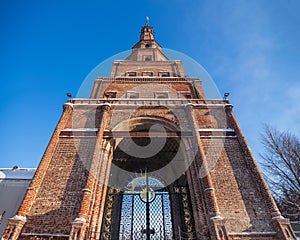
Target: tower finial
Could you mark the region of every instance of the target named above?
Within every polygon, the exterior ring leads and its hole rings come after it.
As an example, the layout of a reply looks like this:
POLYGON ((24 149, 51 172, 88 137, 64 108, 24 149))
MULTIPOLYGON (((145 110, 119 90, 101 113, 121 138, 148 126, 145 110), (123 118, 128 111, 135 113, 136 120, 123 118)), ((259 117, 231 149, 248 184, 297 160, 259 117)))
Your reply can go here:
POLYGON ((149 18, 150 17, 146 16, 146 21, 145 26, 149 26, 149 18))

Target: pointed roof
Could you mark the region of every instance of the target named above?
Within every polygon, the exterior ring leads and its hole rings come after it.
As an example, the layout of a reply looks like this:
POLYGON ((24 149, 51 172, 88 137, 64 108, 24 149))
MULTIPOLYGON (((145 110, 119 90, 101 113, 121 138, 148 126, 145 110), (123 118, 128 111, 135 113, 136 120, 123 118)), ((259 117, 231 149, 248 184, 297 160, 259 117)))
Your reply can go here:
POLYGON ((139 42, 134 45, 133 48, 133 49, 140 48, 157 48, 160 50, 162 50, 161 46, 155 41, 154 33, 153 29, 154 28, 149 25, 149 17, 146 17, 146 21, 145 26, 142 27, 140 34, 140 38, 139 42))
POLYGON ((162 48, 155 40, 153 28, 149 24, 149 19, 147 16, 145 26, 142 27, 140 34, 140 38, 139 42, 135 44, 132 48, 132 54, 126 58, 126 60, 137 61, 167 61, 168 59, 162 52, 162 48))
POLYGON ((144 78, 149 77, 159 78, 166 77, 180 77, 185 76, 183 65, 181 61, 177 60, 169 60, 167 56, 165 56, 160 45, 156 41, 154 37, 154 33, 153 29, 149 24, 149 19, 147 16, 145 25, 141 29, 139 41, 133 47, 130 55, 126 59, 122 60, 115 60, 113 64, 112 70, 110 76, 112 78, 122 77, 126 77, 135 78, 140 77, 144 78))

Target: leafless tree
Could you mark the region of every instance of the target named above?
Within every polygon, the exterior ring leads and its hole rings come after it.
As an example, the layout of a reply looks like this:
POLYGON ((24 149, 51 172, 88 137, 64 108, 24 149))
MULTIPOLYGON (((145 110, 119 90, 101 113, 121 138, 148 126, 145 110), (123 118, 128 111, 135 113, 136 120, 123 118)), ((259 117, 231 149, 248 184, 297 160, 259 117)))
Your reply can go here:
POLYGON ((265 152, 260 155, 263 160, 261 164, 263 168, 264 174, 267 181, 282 213, 284 215, 292 220, 300 221, 300 141, 296 136, 287 131, 281 132, 265 124, 264 132, 262 135, 262 143, 265 148, 265 152))

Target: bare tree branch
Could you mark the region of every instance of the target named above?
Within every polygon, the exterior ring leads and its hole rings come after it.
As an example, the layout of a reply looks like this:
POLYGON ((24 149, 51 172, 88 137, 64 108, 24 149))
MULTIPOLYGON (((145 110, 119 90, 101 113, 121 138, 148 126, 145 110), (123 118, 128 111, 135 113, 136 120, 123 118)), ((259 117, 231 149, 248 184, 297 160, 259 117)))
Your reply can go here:
POLYGON ((265 152, 259 155, 262 160, 261 165, 262 165, 265 177, 276 200, 280 209, 285 216, 289 216, 293 220, 300 220, 300 142, 297 137, 288 132, 281 132, 265 124, 264 132, 261 137, 263 146, 265 147, 265 152))

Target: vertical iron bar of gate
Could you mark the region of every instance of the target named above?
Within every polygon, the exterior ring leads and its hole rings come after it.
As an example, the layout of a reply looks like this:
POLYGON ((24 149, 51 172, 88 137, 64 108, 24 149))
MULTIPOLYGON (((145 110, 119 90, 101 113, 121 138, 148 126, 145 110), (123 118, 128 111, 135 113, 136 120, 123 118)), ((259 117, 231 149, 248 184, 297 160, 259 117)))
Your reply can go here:
POLYGON ((165 223, 165 214, 164 209, 165 211, 164 206, 164 197, 165 197, 163 193, 162 193, 161 197, 162 205, 163 219, 163 235, 164 239, 166 239, 166 235, 164 234, 166 234, 165 223))
POLYGON ((133 238, 133 231, 134 217, 134 201, 135 195, 133 194, 131 195, 132 199, 131 214, 131 233, 130 234, 132 240, 133 238))
POLYGON ((150 240, 150 209, 149 202, 148 185, 148 180, 147 167, 146 170, 146 239, 149 240, 150 240))

